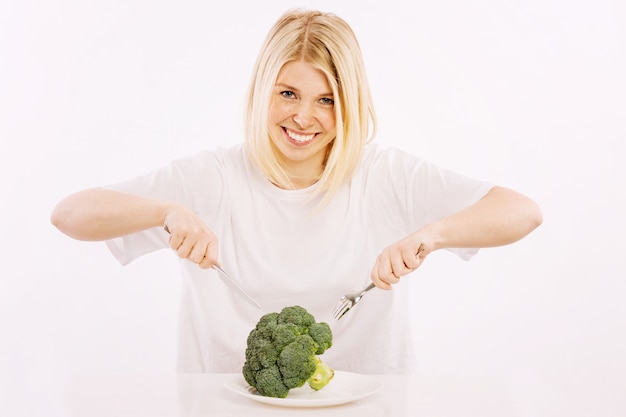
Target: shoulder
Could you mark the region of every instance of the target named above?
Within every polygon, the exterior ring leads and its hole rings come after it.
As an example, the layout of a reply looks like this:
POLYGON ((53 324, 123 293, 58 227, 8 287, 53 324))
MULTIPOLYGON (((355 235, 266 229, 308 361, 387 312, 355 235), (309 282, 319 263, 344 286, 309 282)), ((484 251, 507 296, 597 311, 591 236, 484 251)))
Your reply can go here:
POLYGON ((394 147, 384 147, 368 145, 363 157, 362 164, 355 178, 368 185, 366 189, 376 192, 380 192, 391 193, 404 193, 408 190, 435 190, 440 193, 442 189, 451 190, 458 188, 470 188, 483 187, 484 182, 459 173, 437 164, 427 159, 394 147))
POLYGON ((236 161, 242 158, 245 153, 243 144, 239 144, 231 147, 218 147, 211 149, 203 150, 193 154, 180 157, 174 160, 173 163, 182 166, 206 163, 227 163, 231 161, 236 161))
POLYGON ((420 157, 395 147, 383 147, 376 144, 370 144, 365 148, 360 169, 365 172, 374 173, 378 175, 384 175, 386 172, 392 174, 401 171, 412 170, 428 166, 428 162, 424 159, 420 157))
POLYGON ((178 158, 173 160, 171 165, 174 170, 187 174, 204 175, 211 173, 218 173, 227 170, 234 165, 241 167, 245 162, 245 155, 244 146, 240 144, 228 148, 219 147, 209 150, 205 150, 189 155, 178 158))

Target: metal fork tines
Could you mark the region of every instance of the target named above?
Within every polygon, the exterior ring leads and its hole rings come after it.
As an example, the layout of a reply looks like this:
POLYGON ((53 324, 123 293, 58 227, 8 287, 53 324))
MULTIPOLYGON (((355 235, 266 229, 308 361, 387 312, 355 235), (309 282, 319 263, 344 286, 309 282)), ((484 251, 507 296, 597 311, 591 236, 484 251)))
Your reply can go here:
MULTIPOLYGON (((337 320, 341 319, 341 318, 357 304, 367 292, 376 286, 372 283, 371 283, 361 291, 354 292, 346 294, 342 297, 340 299, 335 307, 332 312, 333 317, 337 320)), ((420 244, 417 251, 415 255, 418 259, 424 250, 424 244, 420 244)))
POLYGON ((361 291, 345 294, 339 301, 333 310, 332 315, 337 320, 341 319, 344 315, 358 303, 367 292, 375 287, 373 283, 371 283, 365 288, 361 291))

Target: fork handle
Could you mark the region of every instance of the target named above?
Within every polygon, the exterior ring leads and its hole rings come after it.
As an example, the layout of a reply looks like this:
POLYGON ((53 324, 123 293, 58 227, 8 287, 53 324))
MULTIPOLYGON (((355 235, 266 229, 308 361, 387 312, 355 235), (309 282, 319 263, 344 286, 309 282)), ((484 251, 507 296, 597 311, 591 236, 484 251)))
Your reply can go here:
POLYGON ((365 287, 361 294, 364 294, 375 287, 374 283, 370 283, 366 288, 365 287))

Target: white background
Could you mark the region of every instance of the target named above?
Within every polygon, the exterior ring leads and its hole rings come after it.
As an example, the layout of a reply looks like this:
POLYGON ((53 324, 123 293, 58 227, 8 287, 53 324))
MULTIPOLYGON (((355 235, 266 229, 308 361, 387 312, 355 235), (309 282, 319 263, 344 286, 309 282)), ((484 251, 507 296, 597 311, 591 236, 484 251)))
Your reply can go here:
POLYGON ((2 232, 0 290, 0 411, 19 406, 11 415, 52 415, 60 408, 63 383, 74 374, 130 372, 159 373, 174 371, 179 277, 175 256, 165 251, 150 255, 123 269, 100 243, 75 242, 50 226, 49 215, 55 203, 70 192, 139 175, 181 155, 241 141, 241 109, 252 65, 267 30, 286 8, 299 5, 336 12, 351 24, 361 42, 380 119, 379 144, 398 146, 457 171, 515 188, 535 198, 544 212, 545 223, 525 240, 511 246, 484 250, 468 263, 446 253, 433 254, 414 278, 414 332, 423 375, 499 375, 507 379, 520 416, 592 415, 616 416, 625 412, 626 335, 625 189, 626 123, 626 16, 624 2, 618 0, 348 1, 139 1, 5 0, 0 6, 0 216, 2 232))

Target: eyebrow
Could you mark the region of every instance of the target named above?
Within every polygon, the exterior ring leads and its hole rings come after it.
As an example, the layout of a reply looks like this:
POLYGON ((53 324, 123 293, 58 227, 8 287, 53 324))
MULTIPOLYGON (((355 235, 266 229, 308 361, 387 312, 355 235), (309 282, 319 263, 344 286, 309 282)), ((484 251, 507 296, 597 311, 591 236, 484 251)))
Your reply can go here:
MULTIPOLYGON (((300 92, 300 90, 292 86, 282 83, 279 83, 275 84, 275 87, 282 89, 291 90, 295 92, 300 92)), ((331 96, 329 97, 334 97, 333 93, 332 92, 329 92, 319 95, 319 97, 326 97, 331 96)))

